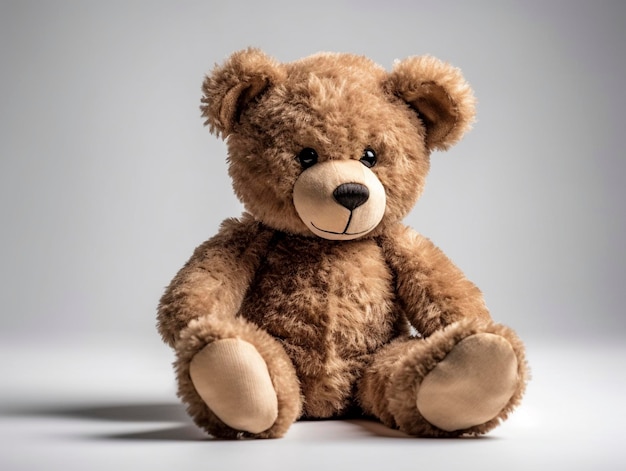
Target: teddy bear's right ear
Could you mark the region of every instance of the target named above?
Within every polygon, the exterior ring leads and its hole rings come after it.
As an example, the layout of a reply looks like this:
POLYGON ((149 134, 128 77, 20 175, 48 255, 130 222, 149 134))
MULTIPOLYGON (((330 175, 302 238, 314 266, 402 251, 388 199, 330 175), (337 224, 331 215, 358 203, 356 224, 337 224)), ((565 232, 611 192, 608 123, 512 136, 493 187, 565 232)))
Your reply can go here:
POLYGON ((202 88, 203 93, 201 109, 202 115, 206 120, 204 124, 209 126, 210 131, 225 139, 237 124, 242 113, 247 106, 270 86, 280 82, 284 74, 281 64, 258 49, 250 48, 235 53, 228 58, 224 64, 216 66, 210 74, 205 77, 202 88))

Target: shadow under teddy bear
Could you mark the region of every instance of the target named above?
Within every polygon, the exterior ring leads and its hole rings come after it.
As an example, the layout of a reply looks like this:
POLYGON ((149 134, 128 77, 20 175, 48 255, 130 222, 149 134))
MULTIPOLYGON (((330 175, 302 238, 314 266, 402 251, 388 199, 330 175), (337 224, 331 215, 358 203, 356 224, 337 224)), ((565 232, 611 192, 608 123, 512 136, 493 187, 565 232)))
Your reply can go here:
MULTIPOLYGON (((183 441, 222 441, 217 438, 208 436, 193 424, 186 412, 183 405, 171 403, 159 403, 145 404, 137 403, 135 404, 97 404, 78 407, 59 406, 55 407, 51 406, 39 408, 20 409, 3 413, 7 416, 72 419, 95 422, 117 422, 125 424, 146 424, 170 422, 179 424, 170 426, 146 430, 111 433, 88 434, 87 438, 96 440, 183 441)), ((359 429, 361 434, 372 437, 407 438, 411 437, 399 431, 391 429, 375 421, 361 417, 348 415, 344 421, 359 429)), ((317 421, 310 420, 299 423, 311 423, 317 421)), ((471 437, 474 439, 487 437, 471 437)))

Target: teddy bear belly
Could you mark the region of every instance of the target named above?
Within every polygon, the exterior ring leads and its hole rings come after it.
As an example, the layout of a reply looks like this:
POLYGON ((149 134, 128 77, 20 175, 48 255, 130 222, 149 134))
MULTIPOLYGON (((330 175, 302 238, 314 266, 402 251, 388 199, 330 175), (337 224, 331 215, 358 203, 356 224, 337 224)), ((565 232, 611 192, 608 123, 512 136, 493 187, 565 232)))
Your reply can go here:
POLYGON ((293 301, 275 309, 264 311, 264 315, 251 309, 248 318, 279 340, 293 363, 299 379, 304 400, 303 417, 324 418, 340 415, 353 403, 354 385, 369 362, 372 352, 402 333, 402 329, 393 322, 394 317, 389 301, 374 305, 351 306, 344 300, 329 295, 325 300, 312 300, 310 294, 294 294, 293 301))
POLYGON ((329 417, 339 414, 350 405, 354 385, 373 352, 393 338, 405 332, 405 324, 397 312, 393 301, 392 278, 378 247, 373 244, 349 244, 337 253, 309 252, 294 257, 292 250, 279 250, 269 256, 247 295, 240 314, 255 323, 280 341, 293 362, 299 377, 304 398, 304 415, 310 417, 329 417))

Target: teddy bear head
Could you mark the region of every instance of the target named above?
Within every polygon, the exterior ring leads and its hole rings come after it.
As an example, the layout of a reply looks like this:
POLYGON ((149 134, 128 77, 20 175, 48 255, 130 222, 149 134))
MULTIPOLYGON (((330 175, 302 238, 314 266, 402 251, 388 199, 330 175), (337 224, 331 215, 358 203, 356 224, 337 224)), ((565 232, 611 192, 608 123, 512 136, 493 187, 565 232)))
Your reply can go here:
POLYGON ((227 140, 229 168, 234 190, 248 212, 268 226, 289 233, 338 240, 346 240, 379 235, 391 224, 399 221, 410 211, 423 189, 432 150, 444 150, 459 140, 473 121, 475 105, 472 92, 457 69, 430 56, 413 57, 397 62, 389 73, 365 57, 338 53, 321 53, 290 63, 280 63, 257 49, 247 49, 234 54, 207 76, 203 84, 202 112, 211 131, 227 140))

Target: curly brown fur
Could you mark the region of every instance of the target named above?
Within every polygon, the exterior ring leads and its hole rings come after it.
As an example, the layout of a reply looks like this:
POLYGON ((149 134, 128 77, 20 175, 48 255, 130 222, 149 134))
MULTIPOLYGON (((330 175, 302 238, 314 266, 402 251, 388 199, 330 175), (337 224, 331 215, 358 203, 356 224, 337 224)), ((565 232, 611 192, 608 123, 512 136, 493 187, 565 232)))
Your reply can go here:
MULTIPOLYGON (((316 55, 290 64, 274 65, 277 81, 243 110, 227 141, 229 153, 229 171, 235 191, 248 211, 270 226, 282 231, 310 236, 310 232, 297 215, 292 200, 292 188, 302 170, 295 157, 302 148, 311 147, 317 150, 321 162, 326 160, 359 159, 366 147, 376 148, 378 159, 375 172, 388 192, 388 204, 384 220, 371 235, 383 232, 387 223, 397 222, 408 213, 421 193, 429 166, 429 153, 424 143, 425 129, 417 113, 389 91, 388 76, 384 70, 365 57, 326 53, 316 55)), ((238 55, 205 81, 206 100, 219 93, 225 94, 220 85, 217 92, 213 88, 241 68, 238 55)), ((205 108, 212 123, 220 118, 205 108)), ((251 52, 255 67, 260 59, 251 52)), ((262 76, 270 74, 264 70, 262 76)))
POLYGON ((499 424, 518 405, 525 390, 528 377, 528 372, 523 345, 512 330, 504 326, 485 321, 468 319, 453 324, 425 339, 398 340, 380 351, 366 372, 359 388, 359 397, 361 405, 366 412, 377 417, 389 427, 397 428, 411 435, 435 437, 454 437, 462 435, 476 435, 485 433, 499 424), (461 340, 478 333, 492 333, 504 337, 512 346, 518 360, 518 379, 517 388, 505 407, 497 416, 485 423, 469 428, 449 432, 437 428, 423 418, 414 404, 422 381, 446 356, 461 340))
POLYGON ((379 239, 387 260, 396 277, 398 298, 412 325, 424 336, 428 336, 453 322, 467 318, 474 318, 486 320, 490 318, 481 293, 449 259, 446 255, 429 240, 411 229, 399 224, 387 230, 386 234, 379 239))
POLYGON ((227 65, 222 67, 216 66, 212 73, 207 76, 203 85, 202 111, 206 118, 205 125, 208 125, 211 131, 226 137, 237 123, 242 109, 269 86, 282 80, 281 69, 276 61, 258 50, 250 48, 236 53, 232 55, 227 65))
POLYGON ((396 62, 385 86, 394 94, 401 98, 417 111, 426 126, 426 144, 431 149, 445 150, 458 141, 470 128, 474 120, 475 110, 475 98, 468 84, 464 81, 460 70, 442 62, 432 56, 410 57, 403 61, 396 62))
POLYGON ((452 146, 469 128, 474 116, 474 97, 458 70, 429 56, 398 61, 389 73, 365 57, 325 52, 284 65, 255 48, 237 52, 205 78, 203 86, 202 112, 211 131, 227 139, 229 170, 235 192, 248 212, 239 220, 226 220, 217 235, 200 246, 168 287, 159 304, 158 327, 163 339, 177 351, 176 368, 180 395, 197 424, 215 436, 232 438, 240 436, 280 437, 298 417, 322 418, 341 415, 358 405, 391 427, 422 436, 451 436, 484 433, 506 417, 521 398, 527 377, 523 346, 510 329, 493 324, 478 288, 429 240, 400 224, 423 190, 432 150, 452 146), (420 414, 415 400, 424 379, 464 339, 479 333, 493 333, 507 340, 515 353, 518 371, 514 392, 505 406, 491 421, 448 433, 427 422, 420 414), (303 148, 315 149, 317 164, 332 161, 333 170, 348 161, 350 168, 360 170, 365 148, 374 151, 377 159, 367 170, 384 187, 384 213, 377 226, 364 236, 338 241, 316 236, 300 218, 294 204, 294 185, 306 169, 298 155, 303 148), (268 429, 255 435, 227 427, 203 402, 190 379, 189 364, 198 352, 215 340, 240 339, 252 345, 265 363, 278 400, 278 420, 268 429), (424 338, 409 338, 409 323, 424 338))
POLYGON ((392 285, 392 278, 380 249, 373 240, 348 241, 340 244, 322 239, 283 235, 268 253, 241 307, 241 315, 280 340, 296 367, 304 396, 304 414, 308 417, 328 417, 341 414, 351 405, 352 388, 370 354, 392 339, 407 332, 406 318, 394 305, 395 296, 392 285))
POLYGON ((158 328, 165 342, 174 347, 182 330, 193 320, 202 315, 210 315, 228 319, 235 316, 251 281, 260 263, 273 232, 245 214, 241 221, 233 219, 224 221, 218 234, 198 247, 191 258, 173 279, 160 301, 158 309, 158 328))

